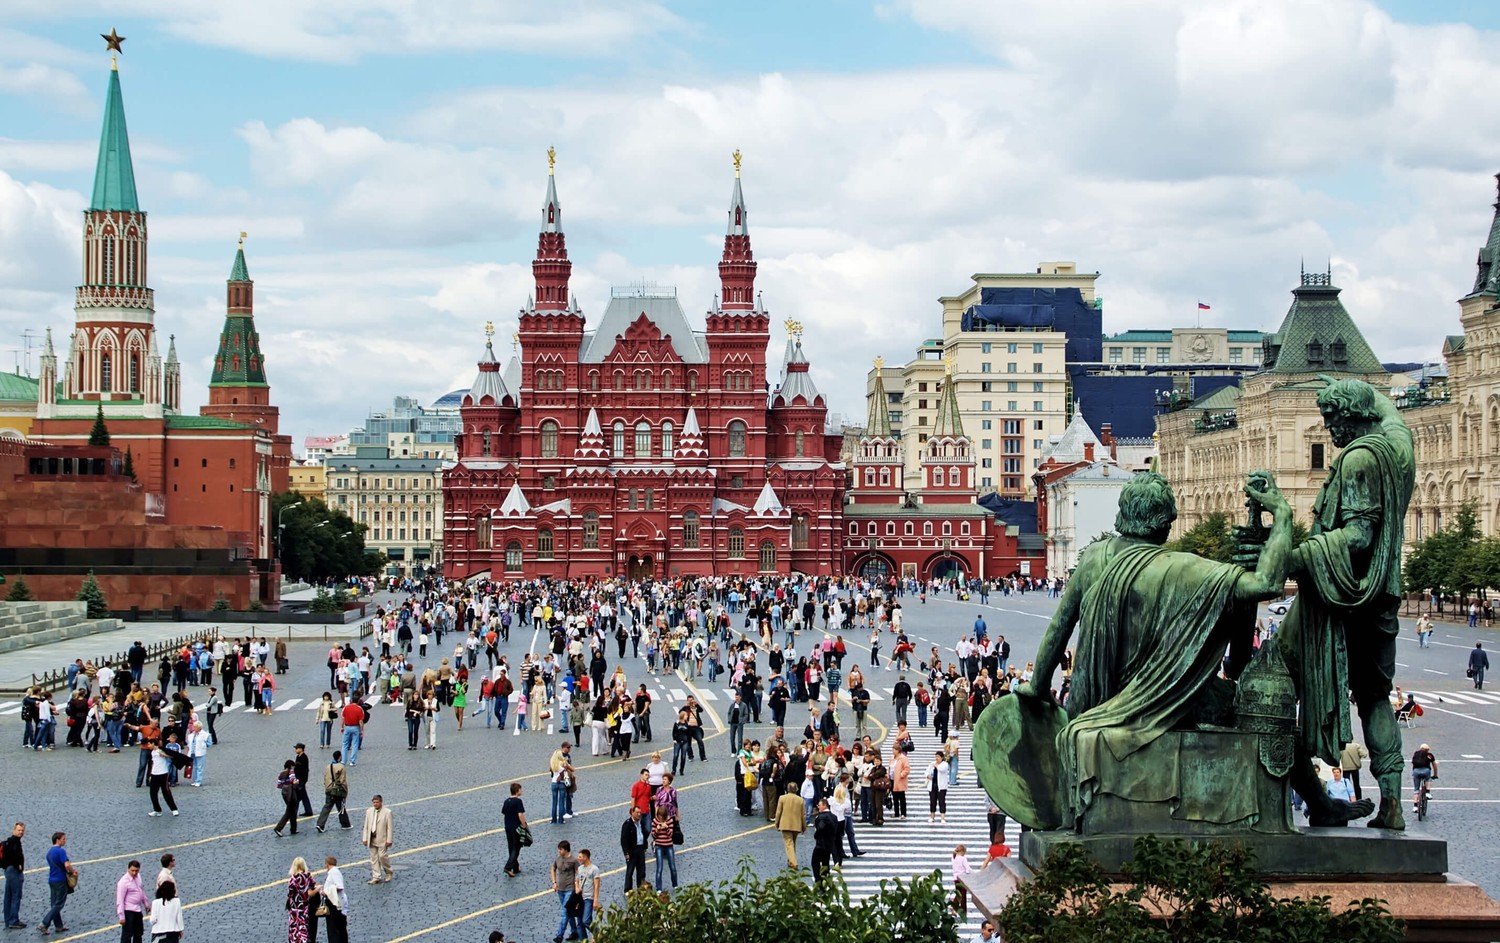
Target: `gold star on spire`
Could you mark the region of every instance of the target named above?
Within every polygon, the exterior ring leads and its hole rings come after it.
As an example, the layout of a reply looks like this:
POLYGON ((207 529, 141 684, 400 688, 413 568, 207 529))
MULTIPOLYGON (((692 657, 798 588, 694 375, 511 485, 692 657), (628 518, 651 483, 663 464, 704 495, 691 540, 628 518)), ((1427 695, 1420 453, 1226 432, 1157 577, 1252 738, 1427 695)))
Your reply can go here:
POLYGON ((513 351, 518 353, 519 347, 519 331, 512 333, 513 351))
POLYGON ((239 232, 238 248, 242 249, 245 240, 248 236, 248 233, 244 231, 239 232))
POLYGON ((549 176, 554 175, 555 169, 555 148, 550 146, 547 151, 549 170, 549 176))
POLYGON ((99 34, 107 42, 107 49, 111 54, 111 62, 112 70, 117 70, 117 64, 116 53, 123 53, 122 44, 127 38, 119 35, 113 26, 109 34, 99 34))
POLYGON ((737 148, 732 155, 735 171, 736 178, 740 177, 742 157, 741 151, 737 148))

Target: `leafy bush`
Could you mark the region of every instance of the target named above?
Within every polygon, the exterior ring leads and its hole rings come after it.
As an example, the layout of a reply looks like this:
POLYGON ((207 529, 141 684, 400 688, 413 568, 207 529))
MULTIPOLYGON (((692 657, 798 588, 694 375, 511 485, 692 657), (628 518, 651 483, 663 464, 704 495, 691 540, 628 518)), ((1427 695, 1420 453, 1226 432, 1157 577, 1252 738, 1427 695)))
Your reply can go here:
POLYGON ((232 608, 226 597, 221 593, 219 593, 212 605, 211 610, 217 612, 228 611, 232 608))
POLYGON ((264 611, 264 604, 258 599, 253 599, 249 604, 249 611, 257 612, 264 611))
POLYGON ((1368 898, 1356 902, 1349 910, 1335 912, 1328 897, 1281 899, 1271 896, 1267 884, 1253 873, 1251 855, 1240 848, 1218 844, 1193 845, 1146 836, 1136 840, 1134 856, 1124 869, 1128 887, 1118 891, 1078 844, 1063 845, 1051 854, 1034 880, 1022 885, 998 916, 999 929, 1007 943, 1176 943, 1217 943, 1228 940, 1264 940, 1279 943, 1398 943, 1405 938, 1404 924, 1390 915, 1381 901, 1368 898))
POLYGON ((93 619, 107 618, 110 612, 108 604, 92 570, 85 577, 75 600, 87 602, 87 617, 93 619))
POLYGON ((882 882, 880 892, 866 901, 852 901, 838 871, 820 883, 810 884, 805 870, 782 871, 763 881, 755 872, 752 860, 745 858, 735 878, 715 884, 691 883, 669 898, 644 888, 631 892, 624 907, 610 906, 595 923, 596 943, 704 943, 708 941, 733 941, 737 943, 783 943, 800 940, 816 940, 820 943, 959 943, 957 918, 949 908, 947 886, 938 872, 909 881, 882 882))
POLYGON ((6 601, 13 602, 21 602, 32 601, 34 597, 22 576, 17 575, 15 582, 12 584, 6 596, 6 601))

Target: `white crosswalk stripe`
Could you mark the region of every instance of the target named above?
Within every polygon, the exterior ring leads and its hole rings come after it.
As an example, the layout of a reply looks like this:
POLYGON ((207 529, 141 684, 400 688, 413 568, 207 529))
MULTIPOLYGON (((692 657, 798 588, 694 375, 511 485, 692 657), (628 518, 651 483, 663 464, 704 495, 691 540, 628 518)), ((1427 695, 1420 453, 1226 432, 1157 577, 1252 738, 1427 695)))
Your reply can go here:
POLYGON ((7 709, 18 706, 21 703, 17 701, 5 701, 0 703, 0 713, 4 713, 7 709))
POLYGON ((1446 703, 1454 703, 1468 705, 1491 705, 1498 702, 1489 699, 1477 691, 1471 692, 1454 692, 1448 691, 1438 692, 1412 691, 1407 692, 1412 694, 1417 698, 1419 703, 1435 704, 1440 699, 1446 703))
POLYGON ((223 710, 223 713, 229 713, 240 709, 244 706, 240 701, 232 704, 226 704, 223 710))
POLYGON ((22 708, 20 704, 14 706, 0 709, 0 715, 9 715, 18 714, 22 708))
MULTIPOLYGON (((928 822, 928 791, 921 785, 923 772, 937 743, 926 729, 914 732, 920 746, 915 750, 908 799, 908 819, 893 819, 887 810, 884 827, 855 824, 856 841, 865 854, 858 858, 846 857, 842 873, 852 898, 866 898, 878 893, 880 882, 898 877, 905 879, 938 871, 952 895, 951 865, 953 849, 964 843, 971 867, 977 870, 983 864, 989 847, 987 798, 979 787, 970 758, 970 730, 953 731, 961 743, 959 783, 948 790, 946 822, 928 822)), ((978 933, 983 916, 971 902, 959 938, 967 940, 978 933)), ((1006 845, 1019 849, 1020 825, 1006 822, 1006 845)))
POLYGON ((298 698, 292 698, 274 706, 274 710, 278 712, 287 711, 291 710, 296 704, 300 703, 302 699, 298 698))

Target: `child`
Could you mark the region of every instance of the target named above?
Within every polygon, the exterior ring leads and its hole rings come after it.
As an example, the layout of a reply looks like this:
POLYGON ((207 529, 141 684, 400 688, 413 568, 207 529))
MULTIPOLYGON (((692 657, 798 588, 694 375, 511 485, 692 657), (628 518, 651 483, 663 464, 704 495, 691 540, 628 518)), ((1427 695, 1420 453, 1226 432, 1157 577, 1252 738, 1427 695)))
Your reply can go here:
POLYGON ((966 855, 966 848, 965 844, 958 844, 953 851, 951 868, 955 886, 955 908, 961 920, 966 920, 967 904, 967 894, 965 886, 959 880, 962 876, 973 873, 966 855))
POLYGON ((419 657, 425 658, 427 654, 428 634, 425 630, 420 633, 419 640, 419 657))
POLYGON ((516 703, 517 717, 517 729, 521 731, 525 731, 529 729, 527 723, 527 710, 529 698, 524 686, 518 691, 516 703))

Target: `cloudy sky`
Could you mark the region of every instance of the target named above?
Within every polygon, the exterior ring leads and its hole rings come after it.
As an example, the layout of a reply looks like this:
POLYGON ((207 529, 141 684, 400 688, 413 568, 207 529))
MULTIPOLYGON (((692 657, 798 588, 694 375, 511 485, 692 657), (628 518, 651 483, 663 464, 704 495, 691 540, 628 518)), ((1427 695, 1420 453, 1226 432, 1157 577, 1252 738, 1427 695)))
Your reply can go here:
POLYGON ((735 149, 741 149, 760 288, 776 322, 802 320, 815 376, 835 410, 861 416, 864 367, 877 353, 898 361, 939 328, 937 297, 963 290, 974 272, 1023 271, 1063 258, 1100 273, 1107 331, 1190 324, 1200 298, 1219 327, 1273 329, 1285 312, 1301 260, 1332 267, 1346 303, 1384 360, 1436 359, 1488 229, 1500 156, 1500 3, 1405 0, 911 0, 730 4, 573 0, 345 0, 203 3, 198 0, 78 0, 65 6, 0 0, 0 369, 15 368, 24 330, 67 333, 109 64, 98 34, 116 26, 128 39, 120 66, 142 207, 150 213, 158 330, 177 334, 188 410, 203 402, 237 232, 245 230, 260 329, 284 429, 298 437, 346 430, 402 392, 427 400, 471 382, 486 319, 507 339, 527 295, 549 145, 555 146, 576 295, 591 320, 602 314, 610 286, 644 280, 675 286, 695 324, 712 300, 735 149))

